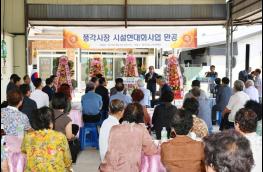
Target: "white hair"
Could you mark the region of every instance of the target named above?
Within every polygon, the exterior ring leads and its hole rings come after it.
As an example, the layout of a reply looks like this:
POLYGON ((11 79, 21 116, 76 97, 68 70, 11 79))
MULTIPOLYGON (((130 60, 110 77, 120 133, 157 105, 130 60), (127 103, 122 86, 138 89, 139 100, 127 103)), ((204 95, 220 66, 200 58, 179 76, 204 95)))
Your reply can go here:
POLYGON ((245 84, 249 87, 250 86, 254 86, 254 81, 252 80, 247 80, 245 84))
POLYGON ((145 84, 143 80, 142 79, 138 79, 137 81, 137 85, 140 87, 144 87, 145 84))

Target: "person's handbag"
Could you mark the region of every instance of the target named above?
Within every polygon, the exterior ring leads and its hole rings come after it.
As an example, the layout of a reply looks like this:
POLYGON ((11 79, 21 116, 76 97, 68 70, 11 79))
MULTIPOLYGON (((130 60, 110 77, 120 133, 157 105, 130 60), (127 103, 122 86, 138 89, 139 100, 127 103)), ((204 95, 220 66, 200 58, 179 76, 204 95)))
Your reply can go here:
POLYGON ((80 151, 80 142, 78 138, 74 138, 73 140, 68 141, 71 154, 73 164, 74 163, 76 163, 77 157, 80 151))
POLYGON ((226 113, 222 119, 221 121, 219 130, 221 131, 233 128, 232 124, 233 125, 232 123, 228 121, 228 117, 230 113, 226 113))

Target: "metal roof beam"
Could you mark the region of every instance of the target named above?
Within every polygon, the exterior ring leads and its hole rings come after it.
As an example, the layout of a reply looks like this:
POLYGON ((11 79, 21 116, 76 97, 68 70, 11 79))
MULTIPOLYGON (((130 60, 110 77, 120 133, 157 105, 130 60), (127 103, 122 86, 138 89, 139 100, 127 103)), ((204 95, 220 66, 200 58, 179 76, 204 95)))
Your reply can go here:
MULTIPOLYGON (((27 0, 27 3, 30 4, 57 4, 57 5, 61 4, 65 4, 86 5, 124 5, 123 0, 79 0, 27 0)), ((225 0, 129 0, 129 4, 136 5, 160 5, 185 4, 191 5, 192 4, 226 4, 225 0)))

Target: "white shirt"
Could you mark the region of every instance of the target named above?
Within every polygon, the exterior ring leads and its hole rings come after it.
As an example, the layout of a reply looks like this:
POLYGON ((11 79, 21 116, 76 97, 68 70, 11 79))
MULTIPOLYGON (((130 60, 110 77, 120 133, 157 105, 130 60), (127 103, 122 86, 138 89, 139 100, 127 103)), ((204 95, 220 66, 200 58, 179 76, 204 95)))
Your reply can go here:
POLYGON ((261 76, 257 76, 255 79, 255 87, 257 87, 259 94, 260 97, 262 97, 262 81, 261 76))
POLYGON ((30 98, 36 102, 37 106, 37 108, 40 108, 45 106, 49 106, 49 99, 48 94, 47 94, 41 90, 37 89, 35 91, 31 93, 30 98))
POLYGON ((245 134, 245 137, 249 140, 251 149, 253 154, 253 156, 255 163, 254 167, 253 167, 251 172, 262 172, 262 137, 256 134, 256 132, 252 132, 254 133, 245 134))
POLYGON ((257 88, 253 87, 255 86, 251 86, 247 88, 243 91, 250 97, 250 99, 255 101, 258 102, 259 102, 259 94, 257 88))
POLYGON ((119 120, 115 117, 111 115, 109 115, 107 119, 103 122, 101 127, 100 129, 99 140, 99 144, 101 161, 103 161, 108 148, 108 141, 111 128, 115 125, 119 125, 119 120))
POLYGON ((111 96, 110 98, 110 102, 115 99, 117 99, 123 101, 125 104, 126 107, 129 103, 132 103, 132 99, 128 94, 126 95, 123 94, 123 92, 117 92, 117 93, 111 96))
POLYGON ((146 106, 150 106, 150 97, 151 95, 150 90, 147 89, 143 87, 138 88, 144 93, 144 97, 143 100, 140 101, 140 105, 141 104, 145 106, 148 105, 146 106))
POLYGON ((234 122, 235 120, 235 116, 237 111, 244 107, 245 103, 249 100, 250 100, 249 96, 243 91, 239 91, 235 93, 233 93, 235 94, 231 96, 227 106, 225 107, 230 110, 231 110, 231 111, 228 118, 229 122, 234 122))

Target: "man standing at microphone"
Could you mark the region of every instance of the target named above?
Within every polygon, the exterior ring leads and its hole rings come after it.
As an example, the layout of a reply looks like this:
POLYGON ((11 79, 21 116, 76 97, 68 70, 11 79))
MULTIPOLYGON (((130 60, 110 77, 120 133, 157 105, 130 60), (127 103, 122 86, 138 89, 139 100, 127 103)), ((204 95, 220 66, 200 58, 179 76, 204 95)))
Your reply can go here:
POLYGON ((156 79, 158 76, 158 74, 154 72, 154 68, 155 67, 151 66, 149 68, 149 73, 147 73, 145 77, 145 81, 147 84, 147 89, 149 89, 152 95, 152 100, 155 100, 156 88, 156 79))

